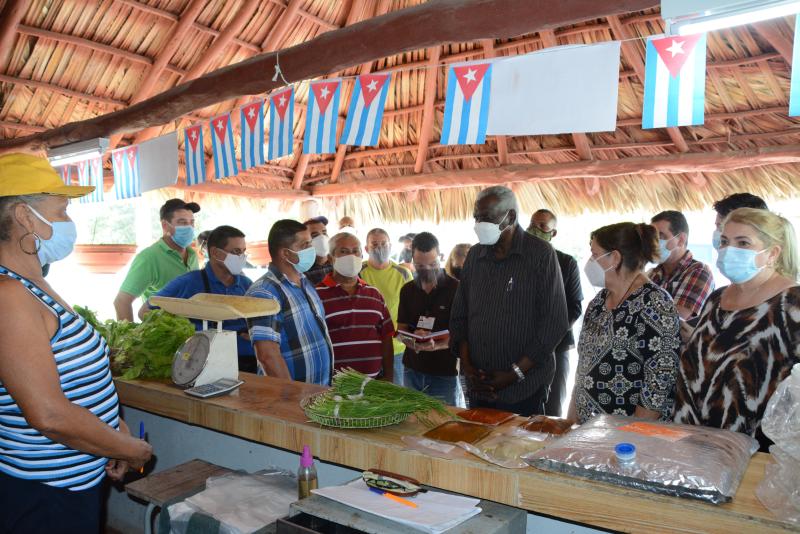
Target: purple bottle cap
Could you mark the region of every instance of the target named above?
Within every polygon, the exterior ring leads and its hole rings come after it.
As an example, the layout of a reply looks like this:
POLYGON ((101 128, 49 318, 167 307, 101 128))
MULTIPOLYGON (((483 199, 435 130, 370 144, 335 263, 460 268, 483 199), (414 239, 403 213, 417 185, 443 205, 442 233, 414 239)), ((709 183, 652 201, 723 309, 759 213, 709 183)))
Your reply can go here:
POLYGON ((303 448, 300 465, 305 468, 306 467, 313 467, 313 457, 310 450, 310 446, 304 444, 303 448))

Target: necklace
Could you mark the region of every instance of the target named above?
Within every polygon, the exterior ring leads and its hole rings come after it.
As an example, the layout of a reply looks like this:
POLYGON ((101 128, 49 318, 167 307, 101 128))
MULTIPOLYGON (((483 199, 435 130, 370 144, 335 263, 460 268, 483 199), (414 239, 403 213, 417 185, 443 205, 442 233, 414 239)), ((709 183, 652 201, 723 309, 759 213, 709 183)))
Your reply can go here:
POLYGON ((616 304, 615 306, 610 306, 610 309, 616 309, 629 295, 634 284, 638 279, 641 274, 642 273, 638 273, 632 280, 629 285, 626 291, 616 304))

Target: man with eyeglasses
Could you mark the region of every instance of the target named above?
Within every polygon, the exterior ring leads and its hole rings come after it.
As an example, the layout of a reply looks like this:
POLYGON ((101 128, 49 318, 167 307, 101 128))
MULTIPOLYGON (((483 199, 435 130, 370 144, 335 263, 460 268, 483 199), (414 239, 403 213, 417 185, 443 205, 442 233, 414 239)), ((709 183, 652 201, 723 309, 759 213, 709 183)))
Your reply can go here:
POLYGON ((437 238, 432 233, 424 232, 414 236, 411 245, 412 260, 417 274, 416 279, 405 284, 401 290, 398 313, 398 329, 423 338, 415 338, 398 333, 398 337, 406 346, 403 358, 405 386, 424 392, 450 405, 456 405, 457 373, 457 355, 449 349, 449 333, 427 339, 426 335, 439 332, 449 332, 450 312, 459 281, 450 276, 441 268, 439 245, 437 238))
POLYGON ((157 242, 138 253, 134 259, 114 301, 117 319, 134 321, 133 301, 140 296, 145 302, 168 283, 179 276, 199 268, 198 256, 191 246, 195 238, 194 215, 200 211, 200 206, 193 202, 188 203, 176 198, 167 201, 160 209, 160 217, 162 229, 162 236, 157 242))

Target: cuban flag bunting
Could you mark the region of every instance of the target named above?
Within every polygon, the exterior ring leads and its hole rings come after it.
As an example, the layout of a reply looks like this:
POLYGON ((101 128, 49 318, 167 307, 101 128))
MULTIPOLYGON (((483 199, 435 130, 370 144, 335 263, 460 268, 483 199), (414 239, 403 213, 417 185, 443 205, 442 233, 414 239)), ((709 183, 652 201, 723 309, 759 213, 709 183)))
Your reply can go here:
POLYGON ((251 103, 241 108, 241 162, 243 171, 244 170, 266 164, 264 150, 264 135, 263 100, 251 103))
POLYGON ((346 123, 339 144, 358 146, 374 146, 378 144, 387 93, 389 88, 390 74, 367 74, 359 76, 356 80, 350 102, 346 123))
POLYGON ((645 84, 642 128, 655 128, 697 125, 704 123, 704 112, 706 57, 706 34, 649 38, 646 49, 646 61, 645 84))
MULTIPOLYGON (((793 65, 791 76, 789 112, 789 116, 796 116, 800 115, 800 67, 796 67, 793 65)), ((798 14, 795 21, 795 31, 793 49, 793 58, 800 58, 800 30, 800 25, 800 14, 798 14)))
POLYGON ((212 118, 209 123, 211 130, 213 156, 216 180, 237 175, 238 173, 238 168, 235 154, 234 139, 230 117, 229 113, 212 118))
POLYGON ((84 186, 94 186, 95 190, 90 194, 80 198, 79 203, 83 204, 94 203, 103 201, 103 176, 102 159, 99 157, 93 159, 81 161, 77 163, 78 179, 79 185, 84 186))
POLYGON ((468 144, 484 144, 488 121, 491 84, 492 63, 469 63, 450 67, 448 74, 445 108, 441 140, 441 144, 447 145, 468 144))
POLYGON ((306 125, 303 148, 304 154, 315 154, 336 153, 336 135, 341 83, 340 79, 315 81, 310 83, 306 116, 306 125))
POLYGON ((65 185, 70 185, 72 180, 72 165, 63 165, 58 168, 60 176, 62 180, 65 185))
POLYGON ((188 186, 193 186, 205 182, 206 171, 205 166, 205 157, 202 124, 196 124, 185 129, 185 137, 184 141, 185 157, 186 182, 188 186))
POLYGON ((139 165, 139 150, 137 145, 119 149, 112 151, 112 166, 114 177, 114 188, 117 200, 133 198, 141 196, 141 191, 139 165))
POLYGON ((293 137, 294 111, 294 88, 290 87, 274 93, 270 97, 269 134, 268 159, 272 160, 292 154, 294 141, 293 137))

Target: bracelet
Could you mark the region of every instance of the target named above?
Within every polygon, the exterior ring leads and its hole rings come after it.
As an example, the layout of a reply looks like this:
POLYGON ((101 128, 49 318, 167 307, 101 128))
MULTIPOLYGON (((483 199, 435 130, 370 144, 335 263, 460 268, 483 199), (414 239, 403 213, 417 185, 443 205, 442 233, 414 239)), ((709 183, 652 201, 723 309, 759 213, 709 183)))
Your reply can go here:
POLYGON ((518 378, 517 382, 521 382, 525 379, 525 375, 518 365, 516 363, 512 363, 511 367, 514 372, 517 376, 518 378))

